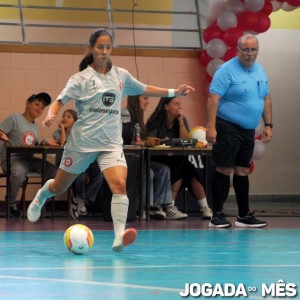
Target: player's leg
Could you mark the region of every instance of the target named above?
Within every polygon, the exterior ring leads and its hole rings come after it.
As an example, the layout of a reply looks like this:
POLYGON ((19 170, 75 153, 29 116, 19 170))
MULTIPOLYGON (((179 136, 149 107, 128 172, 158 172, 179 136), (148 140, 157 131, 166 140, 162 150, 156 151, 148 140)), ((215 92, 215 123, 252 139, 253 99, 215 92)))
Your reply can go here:
POLYGON ((36 222, 39 218, 41 214, 41 210, 47 199, 55 195, 60 194, 67 190, 68 188, 77 177, 81 173, 96 159, 97 152, 85 153, 76 152, 67 150, 64 150, 60 166, 54 179, 49 179, 37 193, 33 200, 30 204, 27 211, 27 216, 28 220, 32 222, 36 222))
POLYGON ((41 214, 42 207, 43 207, 47 199, 55 195, 63 193, 72 183, 79 174, 74 174, 66 172, 61 169, 59 169, 55 178, 56 179, 49 179, 38 191, 32 202, 30 204, 27 211, 27 217, 30 222, 36 222, 39 218, 41 214))
POLYGON ((98 158, 100 165, 100 167, 112 193, 111 211, 114 228, 115 237, 112 248, 114 251, 119 252, 123 250, 125 246, 127 246, 131 244, 135 241, 137 234, 136 230, 132 228, 125 230, 128 210, 129 202, 126 192, 127 166, 125 158, 123 152, 110 152, 108 153, 101 153, 98 158))

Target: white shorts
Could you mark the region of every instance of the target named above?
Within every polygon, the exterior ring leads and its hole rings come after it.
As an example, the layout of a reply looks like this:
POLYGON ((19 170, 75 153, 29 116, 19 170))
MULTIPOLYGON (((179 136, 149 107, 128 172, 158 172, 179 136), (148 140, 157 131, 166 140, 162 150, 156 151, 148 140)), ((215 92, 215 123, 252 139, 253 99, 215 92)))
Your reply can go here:
POLYGON ((108 168, 116 166, 123 166, 127 167, 127 165, 124 153, 122 150, 118 151, 113 151, 91 152, 84 152, 86 153, 72 151, 68 150, 64 150, 60 165, 61 169, 69 173, 76 174, 80 174, 84 172, 88 168, 90 164, 97 160, 100 170, 103 171, 108 168))

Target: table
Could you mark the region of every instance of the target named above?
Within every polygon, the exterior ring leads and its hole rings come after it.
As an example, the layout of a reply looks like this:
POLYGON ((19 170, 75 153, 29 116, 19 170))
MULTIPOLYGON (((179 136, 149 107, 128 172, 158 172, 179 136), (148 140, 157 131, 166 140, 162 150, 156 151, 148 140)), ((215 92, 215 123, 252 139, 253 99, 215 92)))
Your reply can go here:
MULTIPOLYGON (((206 148, 188 147, 173 147, 169 148, 165 147, 143 147, 127 145, 123 147, 125 155, 135 155, 139 157, 140 164, 139 169, 140 176, 139 177, 139 191, 140 199, 139 204, 140 220, 142 217, 142 208, 143 198, 142 194, 143 184, 142 180, 143 176, 144 168, 146 165, 146 197, 145 202, 147 210, 147 221, 149 218, 149 213, 150 191, 149 187, 150 173, 150 161, 152 156, 159 155, 166 155, 170 156, 177 155, 201 155, 204 159, 205 177, 204 175, 205 185, 205 190, 208 197, 210 188, 209 171, 208 173, 209 165, 209 158, 211 155, 211 149, 206 148)), ((9 204, 10 202, 10 183, 9 179, 10 169, 10 158, 12 153, 35 154, 41 154, 43 162, 42 177, 42 185, 45 181, 45 163, 49 154, 61 154, 63 150, 63 147, 37 146, 14 146, 8 145, 6 149, 7 153, 6 181, 7 197, 7 218, 10 218, 9 204)))
POLYGON ((15 153, 30 154, 41 154, 43 163, 41 176, 42 178, 42 186, 45 182, 45 169, 47 157, 47 155, 52 154, 61 154, 63 150, 63 147, 59 147, 41 146, 40 145, 36 146, 19 146, 7 145, 6 148, 7 157, 6 166, 6 191, 7 199, 6 203, 7 215, 6 213, 8 220, 10 217, 10 212, 9 208, 10 198, 10 179, 9 181, 10 175, 10 160, 11 154, 15 153))
POLYGON ((147 221, 150 217, 150 206, 149 208, 150 200, 150 192, 149 188, 150 184, 150 165, 151 157, 157 155, 178 156, 197 155, 201 155, 204 159, 204 169, 205 173, 204 180, 204 189, 207 195, 208 201, 210 203, 210 181, 209 174, 210 176, 209 169, 209 159, 211 156, 212 150, 209 148, 187 147, 148 147, 146 153, 146 178, 147 182, 146 187, 146 201, 147 221))
MULTIPOLYGON (((139 183, 138 181, 139 189, 139 220, 142 220, 143 212, 142 206, 143 202, 143 191, 142 193, 143 187, 143 179, 145 160, 145 154, 147 150, 147 147, 130 145, 124 145, 123 148, 125 155, 134 155, 138 157, 139 157, 139 183)), ((147 186, 146 189, 147 191, 147 186)))

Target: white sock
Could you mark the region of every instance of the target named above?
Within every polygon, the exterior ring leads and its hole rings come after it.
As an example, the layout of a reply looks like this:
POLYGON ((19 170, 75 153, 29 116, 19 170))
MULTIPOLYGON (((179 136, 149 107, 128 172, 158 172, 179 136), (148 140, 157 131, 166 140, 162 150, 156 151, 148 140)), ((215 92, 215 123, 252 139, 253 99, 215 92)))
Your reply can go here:
POLYGON ((205 196, 204 198, 197 200, 198 204, 199 204, 200 208, 207 208, 208 206, 207 200, 205 196))
POLYGON ((37 195, 37 197, 40 203, 43 204, 45 203, 47 199, 55 195, 49 191, 49 185, 55 180, 53 179, 49 179, 38 192, 37 195))
POLYGON ((126 223, 128 210, 129 202, 129 200, 126 194, 113 194, 111 204, 111 213, 114 226, 114 230, 115 236, 119 236, 122 235, 125 230, 126 223))
POLYGON ((163 208, 166 212, 167 211, 171 208, 175 206, 175 202, 176 201, 172 200, 172 203, 167 204, 163 205, 163 208))

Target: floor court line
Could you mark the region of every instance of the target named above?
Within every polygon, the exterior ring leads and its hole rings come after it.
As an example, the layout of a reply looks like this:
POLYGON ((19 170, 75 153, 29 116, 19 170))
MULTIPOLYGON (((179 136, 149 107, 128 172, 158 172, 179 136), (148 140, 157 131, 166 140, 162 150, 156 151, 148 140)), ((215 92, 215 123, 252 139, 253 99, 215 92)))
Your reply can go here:
POLYGON ((80 284, 84 284, 100 286, 121 287, 131 288, 135 289, 156 290, 166 291, 179 292, 180 290, 181 289, 167 288, 166 288, 158 286, 150 286, 136 285, 130 284, 112 283, 106 282, 90 281, 76 280, 60 279, 48 278, 32 277, 12 276, 8 276, 0 275, 0 278, 4 279, 8 279, 29 280, 40 281, 59 282, 68 283, 75 284, 73 283, 80 284))
MULTIPOLYGON (((148 290, 161 291, 174 292, 178 293, 182 291, 181 289, 170 288, 166 288, 158 286, 146 286, 138 285, 126 284, 122 284, 118 283, 116 284, 105 282, 86 281, 74 280, 61 279, 45 278, 28 277, 14 276, 4 276, 0 275, 0 278, 5 279, 23 280, 40 281, 58 282, 59 283, 64 282, 62 283, 76 284, 80 284, 97 286, 116 287, 123 287, 131 289, 137 289, 148 290)), ((251 295, 251 299, 266 299, 261 297, 257 296, 251 295)))

